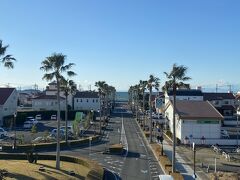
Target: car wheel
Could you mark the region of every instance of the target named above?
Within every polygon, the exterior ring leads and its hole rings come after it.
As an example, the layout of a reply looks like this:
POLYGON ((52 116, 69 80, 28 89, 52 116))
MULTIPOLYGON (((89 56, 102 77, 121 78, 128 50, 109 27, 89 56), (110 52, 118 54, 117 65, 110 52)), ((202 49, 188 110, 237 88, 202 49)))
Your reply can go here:
POLYGON ((4 134, 1 134, 1 138, 5 137, 4 136, 4 134))

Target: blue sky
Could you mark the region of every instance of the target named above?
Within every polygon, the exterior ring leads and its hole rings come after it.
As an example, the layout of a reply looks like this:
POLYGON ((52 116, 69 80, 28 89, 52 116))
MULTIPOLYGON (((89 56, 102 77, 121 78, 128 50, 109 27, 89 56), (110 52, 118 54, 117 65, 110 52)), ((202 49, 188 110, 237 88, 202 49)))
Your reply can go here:
POLYGON ((173 63, 182 64, 189 68, 188 75, 192 77, 191 83, 193 87, 200 85, 206 88, 213 87, 217 84, 222 85, 231 84, 236 91, 240 86, 239 78, 240 56, 240 0, 234 0, 150 0, 123 0, 119 1, 113 0, 71 0, 67 1, 61 0, 43 0, 39 1, 25 0, 21 1, 15 0, 1 0, 0 7, 1 11, 0 22, 0 37, 4 44, 9 44, 8 54, 13 54, 17 61, 13 70, 7 70, 0 66, 0 87, 10 82, 10 85, 20 87, 30 87, 36 83, 41 88, 45 87, 47 83, 41 79, 43 74, 39 69, 42 60, 56 51, 67 55, 67 62, 75 62, 74 70, 78 75, 73 79, 85 89, 91 84, 93 90, 95 81, 103 80, 121 90, 127 90, 129 86, 138 83, 139 79, 146 80, 151 73, 158 76, 163 84, 165 80, 163 71, 169 71, 173 63))

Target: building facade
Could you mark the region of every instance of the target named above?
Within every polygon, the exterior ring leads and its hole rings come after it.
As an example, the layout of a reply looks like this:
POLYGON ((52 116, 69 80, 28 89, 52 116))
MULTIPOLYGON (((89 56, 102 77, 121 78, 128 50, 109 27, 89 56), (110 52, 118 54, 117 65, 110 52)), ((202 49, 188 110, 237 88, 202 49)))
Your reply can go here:
MULTIPOLYGON (((189 89, 180 89, 176 91, 176 100, 182 100, 199 101, 203 101, 204 97, 203 99, 203 94, 201 90, 189 89)), ((165 93, 165 101, 166 105, 169 101, 173 101, 173 90, 169 90, 169 91, 165 93)))
MULTIPOLYGON (((204 137, 204 139, 220 139, 221 137, 221 123, 223 119, 223 116, 207 101, 194 101, 182 100, 180 101, 176 101, 176 113, 175 117, 176 129, 176 136, 183 144, 186 138, 187 139, 200 139, 204 137)), ((171 100, 166 106, 165 113, 165 115, 168 121, 169 125, 170 131, 173 132, 173 105, 171 100)))
POLYGON ((229 119, 233 118, 233 116, 235 113, 235 111, 237 103, 235 96, 234 97, 233 93, 203 93, 204 99, 205 101, 209 101, 224 117, 224 118, 229 119))
POLYGON ((81 92, 77 92, 75 96, 73 98, 73 102, 74 110, 91 110, 98 111, 100 108, 100 99, 98 93, 99 92, 89 91, 83 91, 81 92))
MULTIPOLYGON (((45 110, 50 110, 48 111, 52 110, 57 111, 58 109, 57 96, 55 95, 42 95, 38 97, 32 99, 32 109, 36 111, 45 110)), ((65 98, 61 97, 60 98, 60 108, 61 110, 65 110, 66 105, 65 100, 65 98)))
POLYGON ((4 115, 5 116, 13 115, 17 110, 17 106, 18 96, 17 90, 14 88, 0 88, 0 124, 2 127, 4 115))

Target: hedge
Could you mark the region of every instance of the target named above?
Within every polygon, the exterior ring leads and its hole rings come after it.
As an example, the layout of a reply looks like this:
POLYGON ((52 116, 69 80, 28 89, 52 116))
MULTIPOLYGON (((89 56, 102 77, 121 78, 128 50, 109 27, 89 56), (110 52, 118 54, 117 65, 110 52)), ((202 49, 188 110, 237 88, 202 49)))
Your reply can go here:
MULTIPOLYGON (((63 161, 79 164, 80 164, 90 169, 89 173, 87 175, 86 179, 91 180, 102 180, 104 175, 104 169, 95 162, 88 159, 78 157, 66 156, 60 156, 60 160, 63 161)), ((24 154, 6 154, 0 153, 0 159, 19 160, 26 160, 27 158, 28 157, 24 154)), ((38 160, 56 160, 56 156, 55 155, 39 154, 38 155, 38 160)))
MULTIPOLYGON (((37 151, 45 149, 52 149, 56 148, 56 142, 51 142, 53 143, 44 143, 34 144, 22 145, 18 145, 16 148, 17 151, 21 152, 25 152, 30 150, 37 151)), ((87 139, 75 140, 69 140, 67 145, 65 141, 61 141, 60 143, 60 147, 63 148, 65 148, 69 146, 76 146, 85 145, 89 143, 89 138, 85 138, 87 139)), ((2 146, 2 151, 9 152, 13 151, 12 146, 6 145, 7 146, 2 146)), ((92 142, 95 142, 99 140, 99 136, 96 136, 92 137, 92 142)))

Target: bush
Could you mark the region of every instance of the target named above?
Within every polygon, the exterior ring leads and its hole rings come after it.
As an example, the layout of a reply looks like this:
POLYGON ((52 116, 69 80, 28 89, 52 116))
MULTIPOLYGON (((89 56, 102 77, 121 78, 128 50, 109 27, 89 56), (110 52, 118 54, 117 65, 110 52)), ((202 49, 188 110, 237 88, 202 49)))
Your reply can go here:
POLYGON ((150 135, 150 132, 146 131, 144 131, 144 133, 147 139, 150 135))
POLYGON ((167 130, 166 133, 166 135, 172 139, 172 135, 171 131, 167 130))

